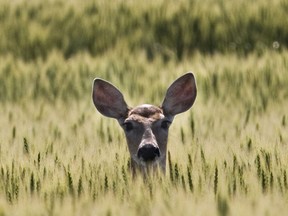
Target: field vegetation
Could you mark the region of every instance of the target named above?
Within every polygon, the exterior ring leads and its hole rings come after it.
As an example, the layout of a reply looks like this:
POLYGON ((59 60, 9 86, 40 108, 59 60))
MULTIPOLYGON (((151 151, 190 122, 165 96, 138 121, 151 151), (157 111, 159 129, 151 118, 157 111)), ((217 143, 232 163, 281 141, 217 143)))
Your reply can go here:
POLYGON ((225 1, 221 0, 167 1, 161 0, 140 2, 117 0, 112 4, 105 1, 75 1, 54 0, 46 1, 26 0, 10 1, 0 0, 0 187, 0 216, 13 215, 219 215, 284 215, 288 210, 288 53, 288 28, 286 22, 288 2, 284 0, 225 1), (133 178, 129 170, 129 156, 124 135, 116 120, 104 118, 94 108, 91 97, 92 82, 95 77, 100 77, 113 83, 121 90, 130 106, 146 103, 160 105, 167 87, 175 79, 188 71, 194 71, 198 87, 198 96, 192 109, 176 117, 170 129, 168 149, 169 153, 166 176, 156 175, 144 180, 140 177, 133 178))

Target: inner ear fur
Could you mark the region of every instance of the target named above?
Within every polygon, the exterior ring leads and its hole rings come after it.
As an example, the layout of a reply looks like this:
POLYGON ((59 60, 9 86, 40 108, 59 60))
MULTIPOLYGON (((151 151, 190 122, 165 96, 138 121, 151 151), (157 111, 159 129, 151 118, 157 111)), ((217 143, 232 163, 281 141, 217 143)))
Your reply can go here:
POLYGON ((191 108, 196 98, 197 94, 197 89, 195 79, 193 73, 189 72, 179 78, 173 82, 167 90, 165 97, 162 104, 162 108, 164 112, 165 115, 168 115, 173 116, 180 113, 184 112, 191 108))
POLYGON ((113 118, 120 119, 128 115, 129 108, 128 107, 121 92, 113 85, 110 83, 104 80, 96 78, 93 83, 93 89, 92 96, 93 102, 96 108, 99 112, 105 116, 113 118))

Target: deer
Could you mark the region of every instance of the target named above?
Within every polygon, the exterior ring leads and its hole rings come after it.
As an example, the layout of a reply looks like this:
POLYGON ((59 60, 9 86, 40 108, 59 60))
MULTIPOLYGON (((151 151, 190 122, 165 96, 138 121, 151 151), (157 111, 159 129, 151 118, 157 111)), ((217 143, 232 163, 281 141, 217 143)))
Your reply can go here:
POLYGON ((114 85, 109 82, 99 78, 95 78, 93 82, 92 97, 93 102, 97 110, 103 115, 107 117, 116 119, 124 131, 130 154, 130 166, 134 175, 137 171, 144 173, 151 172, 148 170, 159 170, 165 174, 166 172, 166 162, 168 135, 169 128, 175 116, 190 109, 194 103, 197 94, 197 90, 195 78, 192 72, 188 72, 177 79, 169 86, 161 106, 157 106, 149 104, 145 104, 139 105, 133 108, 128 106, 122 93, 114 85))

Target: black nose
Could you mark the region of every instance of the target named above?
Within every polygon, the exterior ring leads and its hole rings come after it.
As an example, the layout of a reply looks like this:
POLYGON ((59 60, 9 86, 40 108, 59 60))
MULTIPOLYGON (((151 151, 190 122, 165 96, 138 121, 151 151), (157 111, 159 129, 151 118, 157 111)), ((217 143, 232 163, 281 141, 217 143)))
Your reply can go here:
POLYGON ((151 161, 155 159, 155 158, 160 156, 160 153, 159 148, 154 146, 155 145, 150 144, 146 144, 144 145, 140 148, 139 149, 137 155, 138 158, 142 158, 145 161, 151 161))

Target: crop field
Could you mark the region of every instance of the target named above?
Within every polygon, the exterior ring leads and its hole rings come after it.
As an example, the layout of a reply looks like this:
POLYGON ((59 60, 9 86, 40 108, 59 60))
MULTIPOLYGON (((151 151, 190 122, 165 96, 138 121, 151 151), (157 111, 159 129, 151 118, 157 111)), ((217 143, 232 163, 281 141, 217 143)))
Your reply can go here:
POLYGON ((110 215, 204 215, 285 215, 288 211, 288 32, 287 24, 288 2, 284 0, 225 1, 221 0, 168 1, 158 0, 142 2, 118 0, 111 4, 103 0, 83 2, 79 0, 68 1, 60 0, 40 1, 16 0, 10 1, 0 0, 0 216, 27 215, 110 215), (140 176, 132 177, 129 167, 129 154, 124 134, 117 121, 102 116, 94 107, 91 96, 93 78, 99 77, 111 82, 122 91, 128 104, 133 106, 146 103, 161 105, 166 89, 175 79, 191 70, 196 78, 198 94, 192 109, 176 116, 169 130, 167 169, 166 175, 156 174, 144 179, 140 176))

